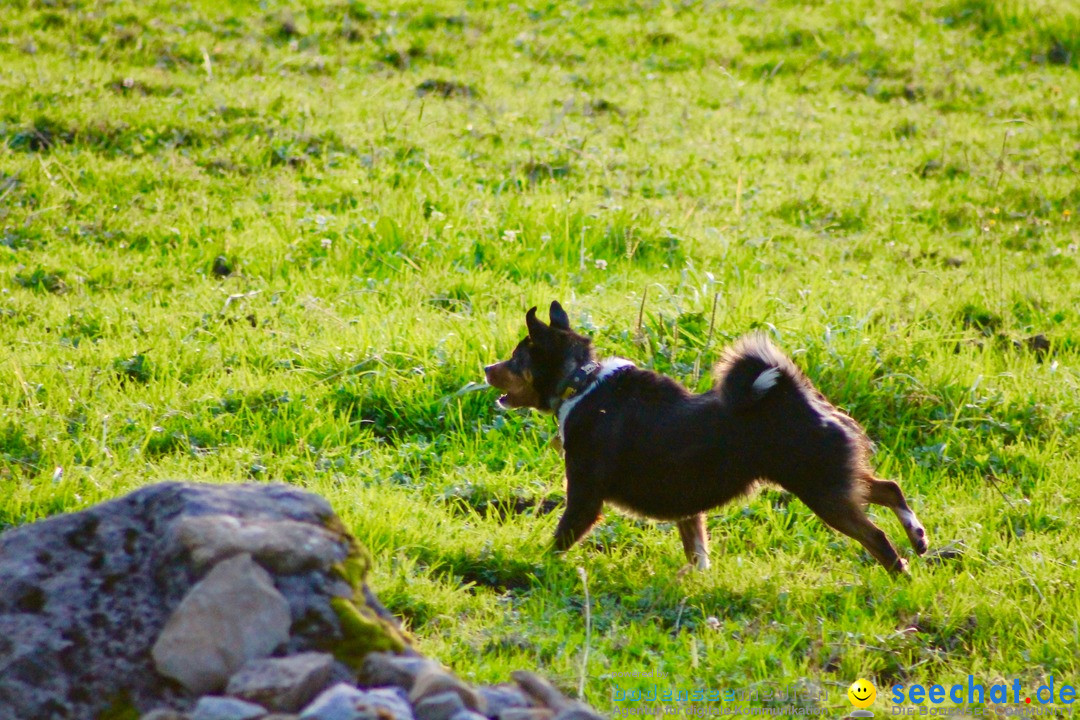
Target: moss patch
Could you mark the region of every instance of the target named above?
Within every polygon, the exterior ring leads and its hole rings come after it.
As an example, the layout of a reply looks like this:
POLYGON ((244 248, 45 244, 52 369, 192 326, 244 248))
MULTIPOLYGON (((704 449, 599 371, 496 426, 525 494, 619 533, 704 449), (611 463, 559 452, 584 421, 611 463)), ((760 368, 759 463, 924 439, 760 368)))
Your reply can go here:
POLYGON ((328 643, 324 649, 330 652, 340 661, 352 668, 359 670, 366 656, 371 652, 382 651, 402 652, 409 643, 403 634, 389 623, 380 618, 366 605, 358 605, 347 598, 334 598, 329 602, 339 618, 341 637, 328 643))
POLYGON ((336 564, 332 567, 332 572, 344 580, 357 592, 361 591, 371 567, 372 562, 369 554, 364 547, 354 542, 350 553, 344 561, 336 564))
POLYGON ((138 720, 140 713, 134 705, 126 692, 120 692, 113 696, 108 703, 107 707, 97 715, 97 720, 138 720))
POLYGON ((337 659, 355 669, 359 669, 368 653, 378 651, 402 652, 411 642, 405 634, 392 623, 382 618, 364 602, 365 581, 372 566, 371 556, 365 547, 356 541, 344 528, 335 516, 328 526, 350 544, 350 552, 343 561, 333 566, 332 573, 348 583, 352 591, 352 599, 341 597, 331 599, 330 603, 339 619, 341 636, 327 643, 324 649, 332 653, 337 659))

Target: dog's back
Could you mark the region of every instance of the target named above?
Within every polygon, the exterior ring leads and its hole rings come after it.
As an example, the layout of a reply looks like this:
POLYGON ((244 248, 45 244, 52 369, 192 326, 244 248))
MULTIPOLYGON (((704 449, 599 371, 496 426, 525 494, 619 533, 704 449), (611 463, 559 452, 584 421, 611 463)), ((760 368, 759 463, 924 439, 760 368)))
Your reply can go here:
POLYGON ((850 492, 845 480, 864 455, 865 437, 857 425, 850 427, 789 359, 762 336, 749 336, 733 346, 716 366, 714 389, 696 396, 671 379, 645 370, 629 369, 610 379, 577 409, 563 430, 567 455, 593 464, 604 495, 620 506, 650 517, 677 519, 723 503, 748 490, 757 479, 775 482, 800 496, 808 492, 850 492))

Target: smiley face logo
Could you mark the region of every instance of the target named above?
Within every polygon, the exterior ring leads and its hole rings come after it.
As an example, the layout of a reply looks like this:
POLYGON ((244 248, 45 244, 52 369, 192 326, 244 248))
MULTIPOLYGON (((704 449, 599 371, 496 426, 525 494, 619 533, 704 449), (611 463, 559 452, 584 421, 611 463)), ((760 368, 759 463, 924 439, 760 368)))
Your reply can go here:
POLYGON ((876 698, 876 688, 867 680, 860 678, 853 683, 849 688, 847 694, 850 702, 857 708, 866 708, 873 704, 876 698))

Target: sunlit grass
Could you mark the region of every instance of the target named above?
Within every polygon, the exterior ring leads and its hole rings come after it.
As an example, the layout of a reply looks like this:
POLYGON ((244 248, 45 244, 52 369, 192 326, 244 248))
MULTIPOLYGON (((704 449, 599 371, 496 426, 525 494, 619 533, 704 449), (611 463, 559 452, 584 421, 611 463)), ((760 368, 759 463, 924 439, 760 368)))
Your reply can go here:
MULTIPOLYGON (((662 669, 671 687, 737 688, 802 681, 825 688, 836 712, 848 707, 842 691, 859 675, 885 688, 896 682, 950 683, 966 677, 1075 680, 1079 664, 1076 510, 1080 282, 1078 278, 1080 15, 1066 2, 799 3, 507 5, 343 2, 162 4, 70 1, 6 3, 0 10, 0 394, 0 528, 76 509, 158 480, 287 481, 325 495, 377 557, 375 587, 427 651, 475 680, 501 681, 513 667, 537 666, 571 692, 578 686, 585 635, 581 566, 588 572, 593 628, 584 692, 596 707, 612 708, 610 672, 662 669), (479 369, 506 354, 523 332, 523 310, 557 297, 601 348, 704 389, 722 344, 753 327, 769 331, 830 397, 869 428, 881 473, 900 482, 944 559, 912 562, 912 579, 896 581, 789 497, 771 490, 713 513, 714 569, 683 578, 675 529, 614 514, 562 559, 545 552, 562 500, 561 466, 549 417, 496 411, 479 369)), ((874 515, 897 543, 904 536, 892 516, 874 515)))

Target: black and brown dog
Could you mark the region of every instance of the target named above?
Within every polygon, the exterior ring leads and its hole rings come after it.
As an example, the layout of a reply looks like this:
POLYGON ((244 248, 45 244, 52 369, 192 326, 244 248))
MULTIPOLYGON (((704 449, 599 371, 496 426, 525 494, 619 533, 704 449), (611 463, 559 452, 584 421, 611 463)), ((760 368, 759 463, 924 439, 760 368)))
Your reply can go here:
POLYGON ((797 496, 831 527, 859 541, 887 570, 904 573, 908 566, 882 531, 865 515, 868 501, 893 509, 918 554, 927 552, 926 532, 895 482, 876 478, 869 464, 871 445, 864 431, 853 419, 832 405, 788 357, 760 334, 744 337, 727 350, 714 370, 714 388, 696 395, 672 380, 619 359, 597 361, 589 339, 571 330, 568 316, 558 302, 551 303, 548 325, 537 318, 535 306, 526 313, 527 336, 517 345, 510 359, 485 367, 486 382, 505 393, 498 401, 504 407, 529 407, 556 413, 565 454, 567 503, 555 535, 556 550, 567 550, 598 521, 604 501, 647 517, 676 521, 687 560, 702 570, 709 566, 704 513, 748 491, 758 480, 772 481, 797 496))

